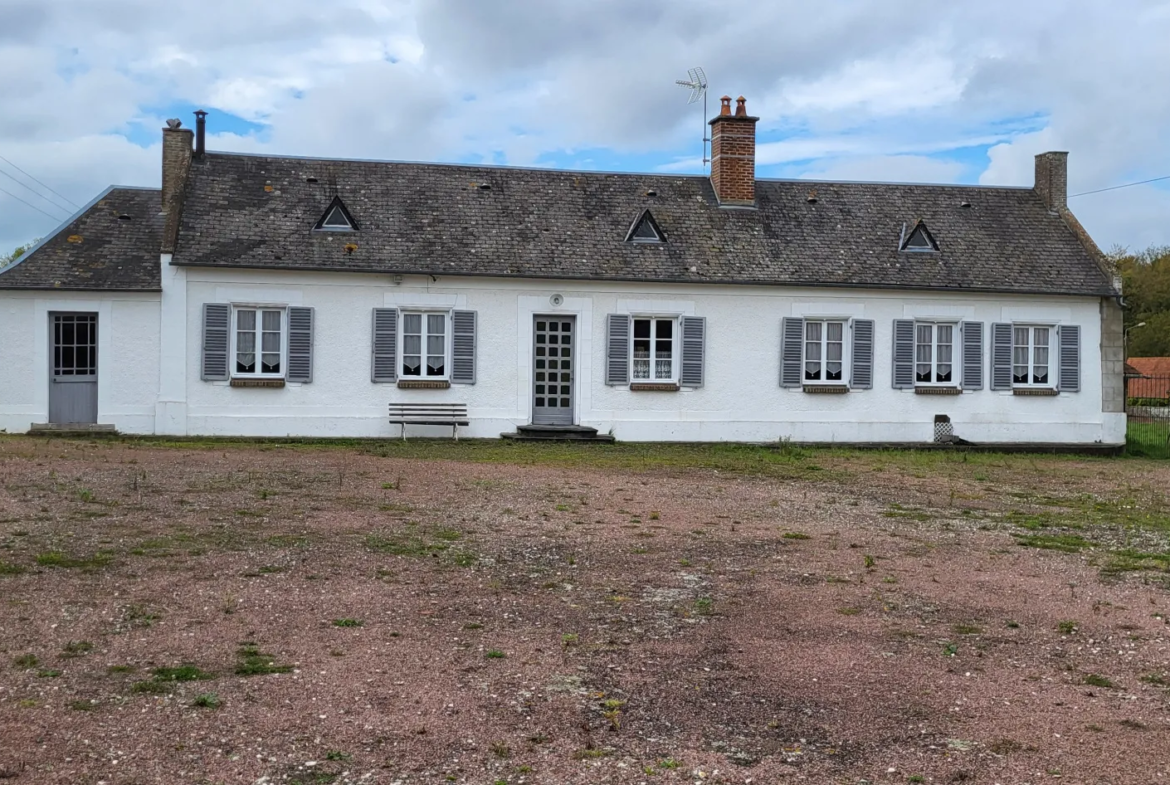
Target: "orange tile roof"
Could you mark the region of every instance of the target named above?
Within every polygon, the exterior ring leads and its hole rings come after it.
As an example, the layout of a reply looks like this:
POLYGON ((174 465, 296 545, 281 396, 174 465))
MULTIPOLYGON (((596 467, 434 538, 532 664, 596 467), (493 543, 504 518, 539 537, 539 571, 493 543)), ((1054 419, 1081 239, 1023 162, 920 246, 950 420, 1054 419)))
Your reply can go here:
POLYGON ((1145 376, 1166 376, 1170 377, 1170 357, 1130 357, 1127 362, 1145 376))
POLYGON ((1170 357, 1156 357, 1134 358, 1130 357, 1127 363, 1142 375, 1138 377, 1132 377, 1127 380, 1127 395, 1132 398, 1165 398, 1170 397, 1170 357))

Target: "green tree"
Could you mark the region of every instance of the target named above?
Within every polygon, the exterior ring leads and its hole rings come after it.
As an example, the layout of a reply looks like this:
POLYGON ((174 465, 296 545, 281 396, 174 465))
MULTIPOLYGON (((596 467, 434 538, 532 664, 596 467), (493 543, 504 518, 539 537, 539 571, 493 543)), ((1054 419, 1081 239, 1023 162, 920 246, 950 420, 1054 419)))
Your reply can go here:
POLYGON ((4 256, 0 256, 0 269, 14 262, 39 242, 39 238, 16 248, 11 254, 4 256))
POLYGON ((1118 251, 1111 255, 1122 277, 1124 298, 1127 306, 1124 319, 1128 338, 1128 355, 1132 357, 1170 356, 1170 247, 1153 247, 1138 253, 1118 251), (1144 322, 1144 326, 1136 327, 1144 322))

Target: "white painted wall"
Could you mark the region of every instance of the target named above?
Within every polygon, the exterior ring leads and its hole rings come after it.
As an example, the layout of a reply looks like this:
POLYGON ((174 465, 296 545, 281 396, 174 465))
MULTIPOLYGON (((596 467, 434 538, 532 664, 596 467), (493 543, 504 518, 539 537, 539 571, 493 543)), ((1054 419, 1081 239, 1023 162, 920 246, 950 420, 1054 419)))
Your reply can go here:
POLYGON ((98 421, 128 433, 153 433, 159 381, 158 363, 160 298, 158 294, 0 291, 0 432, 26 432, 33 423, 47 423, 50 376, 50 313, 57 311, 97 312, 98 316, 98 421))
MULTIPOLYGON (((1100 312, 1095 298, 918 293, 755 287, 556 282, 410 277, 397 286, 386 276, 189 269, 180 272, 186 301, 185 319, 172 312, 162 318, 166 343, 185 339, 185 353, 164 352, 164 391, 157 428, 165 432, 214 435, 395 436, 399 430, 385 421, 389 401, 442 401, 468 403, 473 423, 462 434, 490 439, 529 421, 533 314, 575 314, 578 320, 576 421, 630 441, 708 441, 923 442, 932 440, 934 415, 949 414, 956 434, 972 442, 1124 443, 1124 415, 1101 413, 1100 312), (891 388, 892 322, 904 318, 959 318, 985 322, 1021 320, 1079 324, 1082 330, 1081 392, 1031 399, 985 389, 956 396, 924 396, 891 388), (231 301, 311 306, 315 309, 314 382, 277 389, 233 389, 225 382, 200 382, 201 304, 231 301), (436 306, 478 311, 477 384, 442 390, 404 390, 370 381, 371 309, 392 306, 436 306), (604 384, 605 314, 630 311, 694 315, 707 317, 707 361, 704 388, 674 392, 637 392, 604 384), (838 396, 814 395, 778 387, 780 318, 790 316, 837 315, 873 319, 876 327, 874 389, 838 396), (565 299, 559 307, 549 301, 556 292, 565 299), (180 356, 186 367, 173 367, 180 356)), ((170 273, 167 309, 181 286, 170 273)), ((440 435, 450 431, 414 427, 413 435, 440 435)))

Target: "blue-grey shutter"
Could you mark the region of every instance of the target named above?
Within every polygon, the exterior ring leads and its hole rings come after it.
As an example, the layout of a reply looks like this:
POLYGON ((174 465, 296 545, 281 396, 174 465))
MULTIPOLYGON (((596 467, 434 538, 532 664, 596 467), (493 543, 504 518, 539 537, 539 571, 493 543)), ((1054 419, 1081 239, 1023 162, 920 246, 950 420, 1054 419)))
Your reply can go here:
POLYGON ((312 383, 313 309, 308 307, 288 307, 288 364, 286 380, 290 382, 312 383))
POLYGON ((962 344, 962 368, 961 387, 966 390, 981 390, 983 386, 983 322, 964 321, 960 325, 962 344))
POLYGON ((893 326, 893 375, 892 386, 896 389, 911 389, 915 387, 915 371, 914 367, 915 353, 915 324, 913 320, 895 320, 893 326))
POLYGON ((397 379, 397 340, 398 310, 393 308, 375 308, 373 312, 372 329, 372 381, 394 383, 397 379))
POLYGON ((1057 329, 1059 348, 1059 367, 1060 371, 1058 389, 1062 392, 1079 392, 1080 386, 1080 327, 1076 325, 1060 325, 1057 329))
POLYGON ((873 384, 874 344, 875 324, 873 320, 853 319, 852 356, 850 387, 854 389, 871 389, 873 384))
POLYGON ((1012 387, 1013 331, 1011 323, 992 323, 991 328, 991 340, 992 344, 990 365, 991 369, 990 389, 994 391, 1010 390, 1012 387))
POLYGON ((788 388, 802 387, 802 369, 803 358, 804 318, 784 317, 781 323, 780 387, 788 388))
POLYGON ((451 382, 461 384, 474 384, 476 380, 476 311, 454 311, 452 315, 452 361, 451 382))
POLYGON ((231 308, 228 304, 203 304, 202 324, 203 328, 202 340, 201 379, 205 381, 227 380, 229 376, 229 344, 231 308))
POLYGON ((629 383, 629 352, 630 318, 627 314, 611 314, 607 316, 606 365, 605 384, 610 385, 622 385, 629 383))
POLYGON ((680 378, 680 385, 687 387, 702 387, 704 379, 705 342, 705 317, 681 317, 680 331, 682 342, 680 378))

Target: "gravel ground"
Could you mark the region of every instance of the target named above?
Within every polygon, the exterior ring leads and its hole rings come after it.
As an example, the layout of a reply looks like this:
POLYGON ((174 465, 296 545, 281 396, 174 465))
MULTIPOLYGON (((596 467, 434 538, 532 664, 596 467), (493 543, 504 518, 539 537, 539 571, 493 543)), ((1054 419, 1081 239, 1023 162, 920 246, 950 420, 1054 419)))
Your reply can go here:
POLYGON ((0 450, 0 780, 18 783, 649 783, 1170 782, 1170 583, 1164 568, 1103 574, 1101 554, 1111 536, 1166 553, 1164 532, 1105 530, 1101 546, 1069 552, 1020 546, 1022 515, 1060 509, 1087 518, 1127 504, 1162 515, 1170 464, 1025 457, 975 462, 843 452, 794 459, 791 476, 675 466, 670 469, 542 465, 538 447, 521 454, 536 464, 419 459, 406 448, 382 456, 359 449, 225 445, 219 447, 1 439, 0 450))

